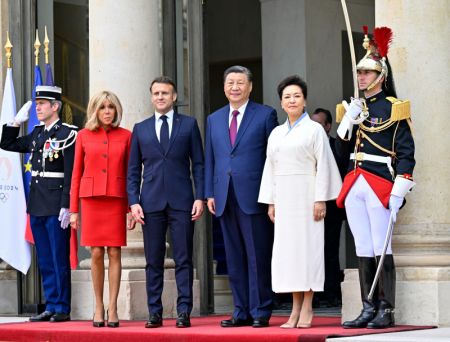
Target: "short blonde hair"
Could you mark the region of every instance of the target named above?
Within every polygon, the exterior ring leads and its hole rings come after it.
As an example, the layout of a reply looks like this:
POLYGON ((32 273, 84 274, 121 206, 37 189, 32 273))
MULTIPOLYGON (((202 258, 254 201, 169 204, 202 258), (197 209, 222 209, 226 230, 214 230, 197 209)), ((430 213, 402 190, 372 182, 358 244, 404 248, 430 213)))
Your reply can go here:
POLYGON ((98 129, 100 125, 97 114, 104 101, 107 100, 112 103, 115 109, 115 115, 114 119, 112 123, 112 127, 117 127, 120 125, 122 118, 122 106, 119 99, 113 92, 104 90, 92 96, 88 104, 87 111, 87 121, 85 125, 86 129, 93 131, 98 129))

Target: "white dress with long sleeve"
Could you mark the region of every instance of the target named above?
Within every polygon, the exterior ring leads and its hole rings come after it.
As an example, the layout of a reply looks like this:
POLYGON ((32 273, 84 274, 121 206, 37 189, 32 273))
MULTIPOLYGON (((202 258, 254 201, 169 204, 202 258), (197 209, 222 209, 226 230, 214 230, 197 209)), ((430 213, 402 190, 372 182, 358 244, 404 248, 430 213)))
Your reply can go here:
POLYGON ((278 293, 304 291, 323 291, 324 279, 324 220, 315 221, 313 216, 314 202, 332 200, 338 196, 342 184, 340 175, 325 132, 321 125, 313 121, 306 115, 299 123, 290 130, 287 122, 274 129, 269 137, 267 151, 267 157, 263 173, 259 197, 259 203, 275 204, 275 231, 272 261, 272 285, 273 291, 278 293))

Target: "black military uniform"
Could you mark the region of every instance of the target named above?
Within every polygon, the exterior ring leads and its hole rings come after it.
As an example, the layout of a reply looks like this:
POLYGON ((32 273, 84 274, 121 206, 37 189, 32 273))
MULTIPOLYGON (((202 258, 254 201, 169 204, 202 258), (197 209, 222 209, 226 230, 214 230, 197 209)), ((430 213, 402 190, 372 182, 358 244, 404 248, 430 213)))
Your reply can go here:
POLYGON ((414 152, 414 143, 411 126, 409 101, 403 101, 396 99, 390 67, 387 58, 388 47, 393 33, 389 28, 374 28, 374 41, 368 40, 367 31, 363 46, 367 51, 366 56, 356 65, 363 78, 368 74, 378 76, 364 90, 365 94, 371 94, 364 101, 361 113, 355 118, 353 109, 360 108, 357 101, 353 100, 355 105, 344 116, 345 108, 341 105, 337 105, 337 119, 342 118, 336 143, 336 149, 341 158, 349 160, 348 173, 344 180, 343 187, 337 201, 339 208, 345 205, 348 221, 354 238, 359 264, 360 285, 363 310, 357 318, 343 323, 343 328, 385 328, 394 325, 395 289, 396 277, 391 245, 389 241, 376 289, 371 299, 369 294, 384 247, 384 243, 391 223, 404 200, 405 195, 415 184, 412 180, 413 169, 415 165, 414 152))
MULTIPOLYGON (((26 136, 18 137, 20 128, 4 125, 0 144, 0 148, 10 151, 25 153, 31 153, 32 176, 27 211, 30 215, 30 222, 38 258, 38 264, 42 277, 44 292, 46 300, 46 311, 42 314, 35 317, 32 321, 59 321, 70 319, 71 283, 69 253, 70 255, 70 237, 71 229, 63 229, 58 218, 61 208, 69 208, 69 196, 74 154, 74 143, 76 136, 76 127, 65 124, 58 120, 57 122, 49 125, 49 131, 46 130, 44 124, 35 126, 32 132, 26 136)), ((36 99, 41 98, 49 100, 60 100, 61 92, 59 87, 53 87, 42 86, 36 88, 36 99)))
POLYGON ((54 215, 58 216, 61 208, 70 208, 69 197, 74 154, 74 145, 67 148, 62 151, 53 150, 48 140, 55 140, 60 141, 68 138, 72 131, 76 131, 76 127, 62 123, 59 119, 47 133, 43 124, 35 126, 34 130, 28 135, 18 138, 20 128, 4 125, 0 148, 5 150, 24 153, 31 153, 31 157, 32 177, 30 187, 30 192, 27 207, 27 211, 30 215, 39 216, 49 216, 54 215))
POLYGON ((378 176, 392 183, 394 182, 396 175, 412 175, 413 169, 415 165, 414 152, 415 148, 412 134, 410 116, 409 101, 402 101, 395 98, 386 96, 385 91, 379 93, 366 99, 366 103, 368 108, 369 117, 362 122, 358 127, 356 132, 348 142, 338 137, 336 142, 340 157, 344 160, 352 160, 348 166, 348 172, 354 171, 357 167, 378 176), (386 158, 385 167, 381 167, 380 162, 366 160, 362 153, 383 157, 391 157, 393 163, 388 163, 386 158))

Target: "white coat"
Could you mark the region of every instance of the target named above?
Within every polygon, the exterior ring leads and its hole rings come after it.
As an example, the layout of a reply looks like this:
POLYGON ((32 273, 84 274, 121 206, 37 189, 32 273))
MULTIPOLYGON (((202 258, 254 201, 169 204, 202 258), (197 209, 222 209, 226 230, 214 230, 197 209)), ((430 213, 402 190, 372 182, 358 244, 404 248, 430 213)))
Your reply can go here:
POLYGON ((275 205, 275 232, 272 261, 272 287, 274 292, 323 291, 324 279, 324 220, 314 221, 313 210, 315 201, 326 201, 334 199, 338 196, 342 183, 341 178, 326 133, 321 125, 313 121, 306 115, 299 123, 290 130, 287 121, 273 130, 268 140, 267 157, 263 173, 258 202, 275 205))

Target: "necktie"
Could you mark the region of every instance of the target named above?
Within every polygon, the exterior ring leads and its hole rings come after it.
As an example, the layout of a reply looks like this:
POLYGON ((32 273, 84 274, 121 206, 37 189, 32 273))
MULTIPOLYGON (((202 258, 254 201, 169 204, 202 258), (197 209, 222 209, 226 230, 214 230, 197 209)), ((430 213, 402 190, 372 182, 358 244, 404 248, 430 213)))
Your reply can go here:
POLYGON ((163 122, 161 126, 160 133, 160 143, 164 153, 166 153, 169 145, 169 128, 166 115, 163 115, 160 117, 163 122))
POLYGON ((230 124, 229 133, 231 145, 234 146, 237 134, 237 116, 239 115, 239 111, 235 110, 232 113, 233 117, 230 124))

